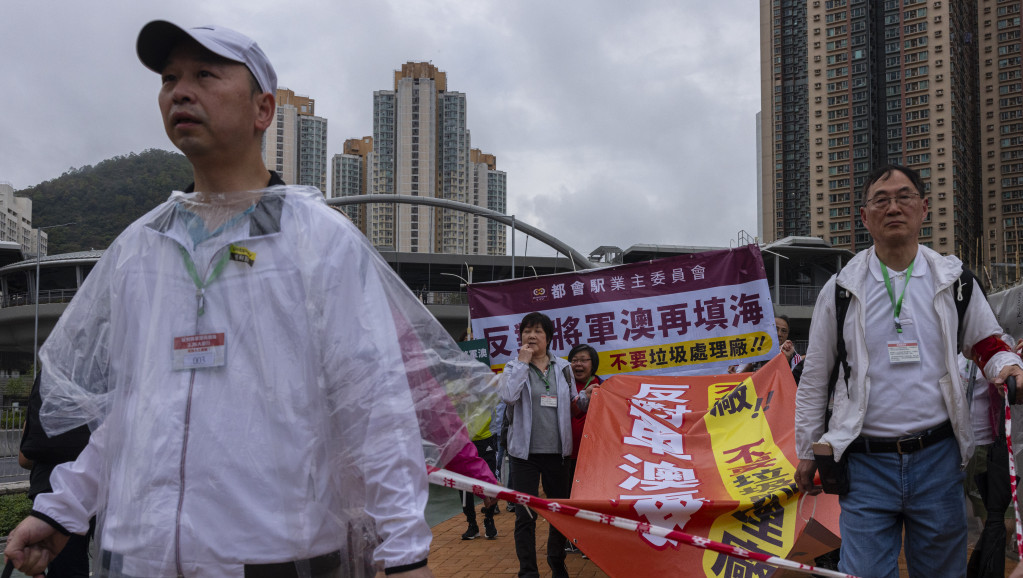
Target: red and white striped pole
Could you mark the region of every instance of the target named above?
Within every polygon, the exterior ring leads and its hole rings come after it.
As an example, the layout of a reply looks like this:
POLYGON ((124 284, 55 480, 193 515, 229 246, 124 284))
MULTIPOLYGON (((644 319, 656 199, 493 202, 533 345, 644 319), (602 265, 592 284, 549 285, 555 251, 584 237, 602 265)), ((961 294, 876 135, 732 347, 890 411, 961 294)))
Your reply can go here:
MULTIPOLYGON (((1010 401, 1011 394, 1015 395, 1015 387, 1009 386, 1006 391, 1004 397, 1005 403, 1004 411, 1005 427, 1005 431, 1008 454, 1010 484, 1012 500, 1015 516, 1015 527, 1017 550, 1023 560, 1023 525, 1021 522, 1017 490, 1017 480, 1015 458, 1012 443, 1012 431, 1010 401)), ((1015 378, 1010 378, 1013 382, 1015 378)))
POLYGON ((703 549, 715 551, 732 557, 754 560, 798 572, 836 578, 857 578, 854 576, 816 567, 761 553, 754 552, 676 530, 672 530, 622 517, 609 515, 581 509, 483 482, 446 470, 429 467, 429 481, 433 484, 469 492, 481 497, 485 496, 494 497, 539 509, 546 510, 634 532, 646 533, 677 541, 703 549))

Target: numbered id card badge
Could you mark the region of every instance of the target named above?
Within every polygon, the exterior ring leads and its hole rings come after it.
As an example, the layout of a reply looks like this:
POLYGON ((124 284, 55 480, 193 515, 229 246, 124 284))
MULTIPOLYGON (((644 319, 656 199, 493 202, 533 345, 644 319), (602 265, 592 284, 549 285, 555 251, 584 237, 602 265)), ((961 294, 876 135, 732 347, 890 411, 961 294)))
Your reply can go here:
POLYGON ((897 364, 918 363, 921 361, 919 348, 919 343, 916 334, 915 325, 911 319, 902 319, 900 324, 902 328, 902 333, 898 334, 895 340, 891 340, 887 342, 887 346, 889 358, 891 364, 897 364))
POLYGON ((541 407, 549 407, 556 408, 558 405, 558 400, 557 396, 551 395, 541 395, 541 407))
POLYGON ((226 346, 224 333, 208 333, 188 336, 175 337, 173 341, 173 369, 179 371, 217 367, 225 365, 226 346))

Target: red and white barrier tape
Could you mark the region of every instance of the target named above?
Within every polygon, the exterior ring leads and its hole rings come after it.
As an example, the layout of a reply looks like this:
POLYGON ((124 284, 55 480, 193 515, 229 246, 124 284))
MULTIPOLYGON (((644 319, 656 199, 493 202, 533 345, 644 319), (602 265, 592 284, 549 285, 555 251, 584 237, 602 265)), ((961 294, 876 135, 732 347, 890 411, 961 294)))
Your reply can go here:
POLYGON ((1011 415, 1009 395, 1007 394, 1003 396, 1005 405, 1005 431, 1008 454, 1010 484, 1012 500, 1015 516, 1015 526, 1017 551, 1023 559, 1023 526, 1021 522, 1017 491, 1017 483, 1015 457, 1012 445, 1012 434, 1011 415))
POLYGON ((446 470, 429 467, 429 481, 436 485, 467 491, 481 497, 485 496, 494 497, 508 501, 583 519, 629 531, 646 533, 677 541, 703 549, 710 550, 741 559, 748 559, 799 572, 837 578, 857 578, 854 576, 812 566, 757 552, 753 552, 676 530, 671 530, 626 518, 589 511, 526 494, 484 482, 446 470))

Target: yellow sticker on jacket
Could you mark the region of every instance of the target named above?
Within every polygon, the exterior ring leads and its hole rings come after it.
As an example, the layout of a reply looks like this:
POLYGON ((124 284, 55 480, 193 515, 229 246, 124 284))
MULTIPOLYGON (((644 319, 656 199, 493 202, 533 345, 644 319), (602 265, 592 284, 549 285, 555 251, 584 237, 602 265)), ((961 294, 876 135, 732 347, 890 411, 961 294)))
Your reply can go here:
POLYGON ((238 245, 230 244, 230 260, 246 263, 250 266, 253 266, 256 257, 256 253, 249 250, 248 249, 238 245))

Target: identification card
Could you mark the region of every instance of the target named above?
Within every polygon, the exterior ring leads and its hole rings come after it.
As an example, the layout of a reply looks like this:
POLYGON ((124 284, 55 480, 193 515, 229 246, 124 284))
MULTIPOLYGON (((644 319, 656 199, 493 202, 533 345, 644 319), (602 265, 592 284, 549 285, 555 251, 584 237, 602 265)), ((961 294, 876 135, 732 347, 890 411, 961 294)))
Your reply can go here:
POLYGON ((891 364, 916 363, 920 362, 919 344, 915 341, 909 342, 890 341, 887 343, 889 356, 891 364))
POLYGON ((549 395, 541 395, 541 407, 549 407, 556 408, 558 405, 558 400, 557 396, 549 395))
POLYGON ((209 333, 174 338, 173 345, 173 369, 179 371, 217 367, 225 365, 226 346, 224 333, 209 333))

